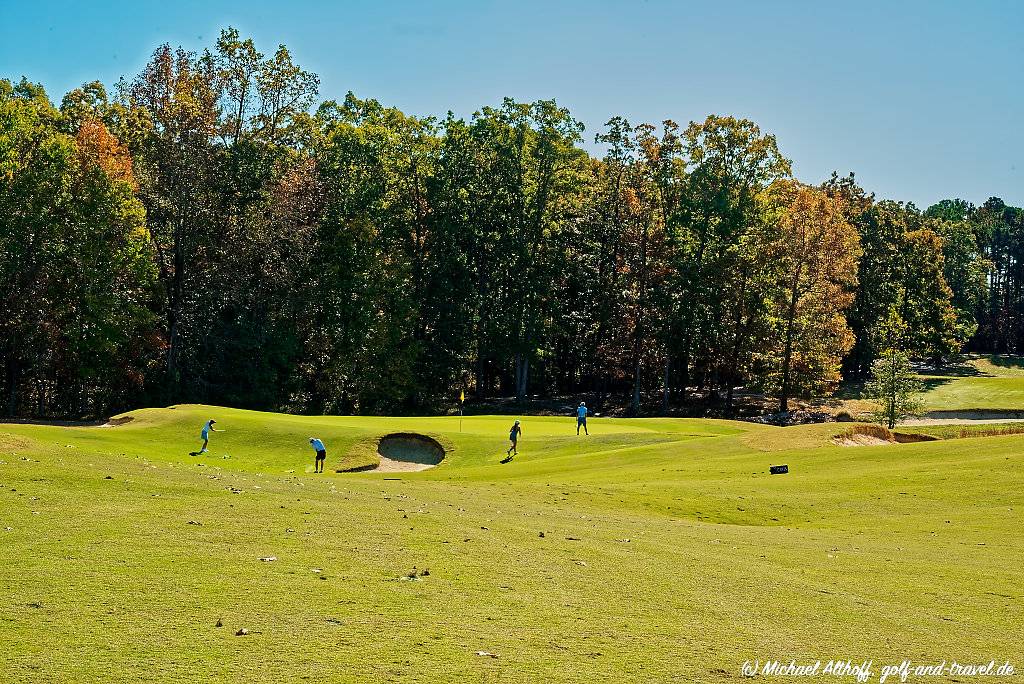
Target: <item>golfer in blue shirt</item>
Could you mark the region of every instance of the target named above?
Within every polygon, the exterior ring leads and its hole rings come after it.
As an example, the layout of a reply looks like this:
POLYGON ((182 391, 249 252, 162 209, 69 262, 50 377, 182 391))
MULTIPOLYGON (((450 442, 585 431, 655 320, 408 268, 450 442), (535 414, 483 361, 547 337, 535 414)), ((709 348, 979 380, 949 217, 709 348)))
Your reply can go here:
POLYGON ((198 456, 207 453, 210 434, 212 432, 222 432, 222 430, 218 430, 213 427, 217 422, 213 419, 209 419, 203 426, 201 433, 201 437, 203 441, 202 448, 198 451, 190 452, 189 456, 198 456))
POLYGON ((583 429, 585 434, 589 435, 587 428, 587 416, 588 410, 584 402, 580 402, 576 412, 577 416, 577 435, 579 435, 581 426, 583 429))
POLYGON ((324 444, 320 439, 313 437, 309 438, 310 446, 316 451, 315 464, 315 473, 322 473, 326 457, 326 450, 324 444))

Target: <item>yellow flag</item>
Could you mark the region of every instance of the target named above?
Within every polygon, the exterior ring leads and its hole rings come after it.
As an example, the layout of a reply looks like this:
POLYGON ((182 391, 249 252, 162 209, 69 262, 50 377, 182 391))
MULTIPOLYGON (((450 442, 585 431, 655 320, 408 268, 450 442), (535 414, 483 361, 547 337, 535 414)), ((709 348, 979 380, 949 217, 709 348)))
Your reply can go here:
POLYGON ((462 403, 464 402, 465 395, 464 394, 464 390, 462 390, 461 392, 460 390, 459 402, 462 403))

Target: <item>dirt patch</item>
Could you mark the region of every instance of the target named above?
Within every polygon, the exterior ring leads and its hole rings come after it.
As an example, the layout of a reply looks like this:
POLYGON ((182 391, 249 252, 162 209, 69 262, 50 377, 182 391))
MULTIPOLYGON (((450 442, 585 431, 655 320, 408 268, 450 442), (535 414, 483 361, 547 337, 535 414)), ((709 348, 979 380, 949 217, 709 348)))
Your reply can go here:
POLYGON ((7 433, 0 432, 0 455, 13 454, 21 450, 26 450, 35 447, 35 443, 31 440, 27 438, 7 433))

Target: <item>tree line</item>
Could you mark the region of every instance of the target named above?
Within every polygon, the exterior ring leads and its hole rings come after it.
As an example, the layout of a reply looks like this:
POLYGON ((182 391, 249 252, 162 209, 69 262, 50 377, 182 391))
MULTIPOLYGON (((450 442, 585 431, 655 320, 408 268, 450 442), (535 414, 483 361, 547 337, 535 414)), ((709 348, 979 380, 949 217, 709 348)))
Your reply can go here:
POLYGON ((897 348, 936 365, 965 349, 1015 353, 1024 348, 1024 211, 994 198, 978 207, 954 198, 921 211, 912 204, 874 198, 849 174, 816 184, 797 181, 775 138, 747 120, 715 115, 689 125, 634 123, 615 116, 592 138, 607 151, 598 159, 583 150, 584 126, 553 100, 524 103, 508 99, 466 117, 415 117, 371 99, 318 100, 319 78, 296 65, 285 45, 268 55, 229 28, 201 54, 161 45, 141 73, 119 83, 111 94, 97 81, 68 92, 57 107, 38 84, 0 80, 0 412, 18 416, 77 417, 105 415, 131 406, 194 401, 310 413, 403 413, 439 411, 464 389, 473 398, 551 396, 581 392, 623 400, 635 414, 698 405, 731 415, 741 386, 772 396, 784 412, 793 398, 831 393, 843 378, 862 378, 883 352, 897 348))

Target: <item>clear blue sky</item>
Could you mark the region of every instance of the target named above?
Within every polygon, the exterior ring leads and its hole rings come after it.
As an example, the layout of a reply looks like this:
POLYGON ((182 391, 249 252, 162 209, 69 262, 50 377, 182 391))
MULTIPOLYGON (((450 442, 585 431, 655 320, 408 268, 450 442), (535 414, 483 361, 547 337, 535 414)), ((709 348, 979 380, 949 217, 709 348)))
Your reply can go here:
POLYGON ((712 112, 747 117, 778 137, 782 152, 794 160, 797 177, 817 183, 833 171, 855 171, 863 186, 881 196, 912 201, 923 207, 941 198, 958 196, 979 204, 993 194, 1019 206, 1024 197, 1024 0, 967 0, 827 2, 816 1, 644 2, 559 1, 555 0, 360 2, 169 0, 150 2, 0 0, 0 76, 43 82, 54 100, 79 83, 96 78, 108 84, 138 72, 154 48, 163 41, 195 49, 212 44, 220 28, 235 25, 266 53, 285 42, 302 66, 322 76, 321 98, 342 98, 348 89, 419 115, 468 114, 507 95, 522 100, 554 97, 586 124, 588 141, 609 117, 620 114, 635 122, 673 119, 682 124, 712 112))

